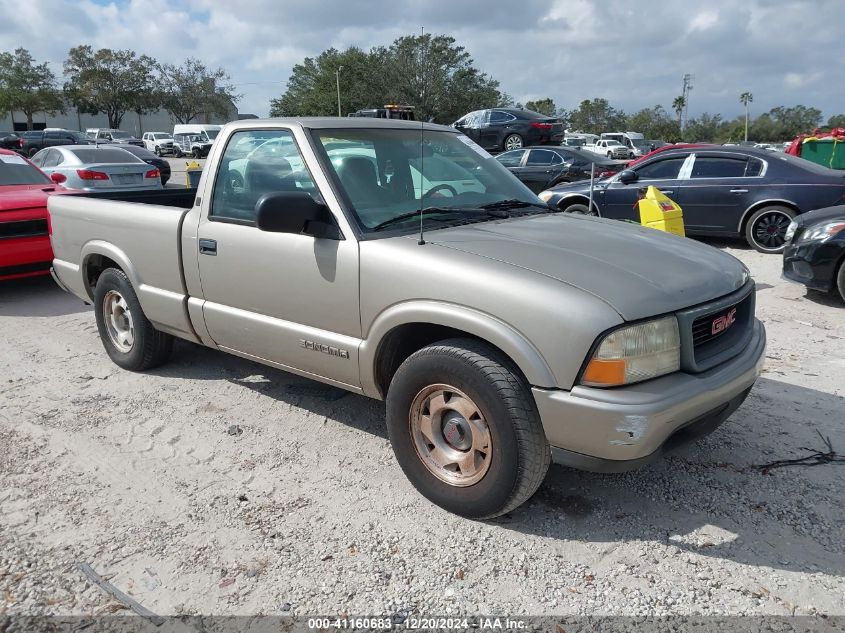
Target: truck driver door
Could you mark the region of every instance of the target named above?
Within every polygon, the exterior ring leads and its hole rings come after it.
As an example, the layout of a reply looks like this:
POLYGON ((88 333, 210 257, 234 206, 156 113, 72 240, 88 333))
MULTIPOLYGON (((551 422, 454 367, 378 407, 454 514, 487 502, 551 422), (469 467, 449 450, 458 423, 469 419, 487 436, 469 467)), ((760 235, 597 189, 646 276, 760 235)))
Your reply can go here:
POLYGON ((358 251, 355 239, 325 239, 304 235, 260 231, 255 225, 254 203, 265 193, 280 191, 306 191, 316 198, 320 195, 290 130, 244 130, 229 137, 220 162, 207 214, 201 216, 197 234, 199 271, 204 299, 203 314, 210 337, 222 349, 352 386, 359 386, 357 349, 361 337, 358 296, 358 251))

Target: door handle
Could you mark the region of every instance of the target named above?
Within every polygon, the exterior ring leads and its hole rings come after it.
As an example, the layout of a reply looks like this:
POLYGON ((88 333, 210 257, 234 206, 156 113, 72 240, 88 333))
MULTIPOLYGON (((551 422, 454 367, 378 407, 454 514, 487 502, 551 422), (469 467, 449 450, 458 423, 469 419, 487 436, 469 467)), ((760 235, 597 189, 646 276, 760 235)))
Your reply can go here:
POLYGON ((659 191, 664 194, 667 195, 669 195, 673 193, 673 190, 666 190, 660 189, 659 191))
POLYGON ((730 193, 740 194, 744 193, 748 193, 748 189, 730 189, 730 193))
POLYGON ((199 241, 199 253, 207 255, 216 256, 217 254, 217 244, 216 240, 210 239, 204 239, 200 238, 199 241))

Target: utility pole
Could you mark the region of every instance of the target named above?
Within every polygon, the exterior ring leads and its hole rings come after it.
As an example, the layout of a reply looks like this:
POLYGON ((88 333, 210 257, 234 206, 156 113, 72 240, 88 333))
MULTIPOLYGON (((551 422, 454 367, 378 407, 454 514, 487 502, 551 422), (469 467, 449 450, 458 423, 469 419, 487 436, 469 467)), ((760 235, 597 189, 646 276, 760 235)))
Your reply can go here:
POLYGON ((336 71, 337 98, 338 117, 342 117, 341 108, 341 100, 340 93, 339 78, 339 74, 343 67, 344 66, 339 66, 336 71))
POLYGON ((681 123, 681 130, 686 127, 688 120, 689 91, 693 88, 693 82, 696 76, 688 73, 683 76, 683 88, 682 95, 684 99, 684 104, 681 123))

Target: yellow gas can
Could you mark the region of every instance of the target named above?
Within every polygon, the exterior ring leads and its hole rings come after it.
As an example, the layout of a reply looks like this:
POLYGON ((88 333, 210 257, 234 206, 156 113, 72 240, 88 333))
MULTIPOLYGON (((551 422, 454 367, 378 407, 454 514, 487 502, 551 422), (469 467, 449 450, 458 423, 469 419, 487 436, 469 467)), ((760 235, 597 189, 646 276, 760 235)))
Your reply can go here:
POLYGON ((653 186, 648 186, 645 192, 641 192, 638 206, 642 225, 685 237, 684 225, 681 207, 658 189, 653 186))

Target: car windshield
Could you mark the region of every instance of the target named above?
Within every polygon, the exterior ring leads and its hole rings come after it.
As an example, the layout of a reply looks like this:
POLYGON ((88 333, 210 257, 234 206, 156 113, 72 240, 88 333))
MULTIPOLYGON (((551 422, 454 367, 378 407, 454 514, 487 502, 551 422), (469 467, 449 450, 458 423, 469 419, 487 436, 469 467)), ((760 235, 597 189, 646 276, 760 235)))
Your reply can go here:
POLYGON ((0 186, 13 185, 48 185, 52 184, 51 180, 42 172, 28 163, 21 156, 15 155, 0 154, 0 186))
POLYGON ((443 226, 446 216, 464 222, 474 211, 473 220, 490 219, 477 211, 498 203, 520 207, 520 211, 548 211, 537 197, 496 160, 467 137, 459 134, 441 131, 425 131, 422 145, 419 130, 407 129, 318 129, 314 132, 352 206, 357 221, 362 230, 369 232, 386 227, 411 229, 414 225, 413 213, 422 207, 429 210, 422 218, 436 222, 431 226, 443 226))
POLYGON ((130 153, 122 149, 98 146, 90 149, 78 149, 70 150, 78 159, 82 164, 109 163, 113 164, 128 163, 135 163, 144 162, 130 153))

